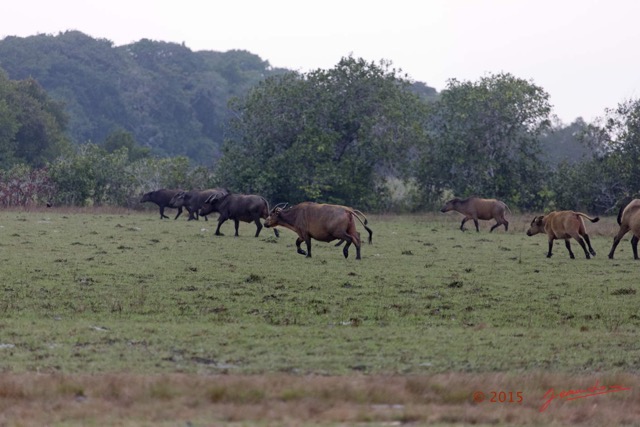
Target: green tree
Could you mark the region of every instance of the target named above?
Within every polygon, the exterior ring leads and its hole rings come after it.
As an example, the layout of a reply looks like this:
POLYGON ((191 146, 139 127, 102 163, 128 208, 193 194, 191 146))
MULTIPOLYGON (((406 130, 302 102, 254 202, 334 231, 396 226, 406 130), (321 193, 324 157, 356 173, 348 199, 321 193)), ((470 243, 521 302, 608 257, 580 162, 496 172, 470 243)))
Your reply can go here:
POLYGON ((256 192, 274 200, 294 202, 309 200, 351 204, 364 208, 380 208, 386 197, 385 183, 388 176, 401 175, 410 147, 425 137, 419 122, 423 112, 424 103, 409 90, 409 82, 387 62, 369 63, 361 59, 349 57, 342 59, 333 69, 313 71, 307 74, 290 73, 269 78, 231 105, 235 118, 232 123, 230 138, 225 144, 217 170, 218 177, 222 183, 237 191, 256 192))
POLYGON ((8 168, 15 163, 16 140, 15 137, 19 128, 19 124, 15 110, 10 103, 11 98, 15 89, 13 85, 4 72, 0 68, 0 169, 4 169, 8 168))
POLYGON ((600 136, 599 141, 605 156, 611 158, 616 165, 615 173, 618 178, 617 181, 626 193, 632 194, 640 192, 640 99, 624 101, 614 109, 607 109, 605 118, 599 124, 594 124, 597 130, 593 133, 600 136))
POLYGON ((23 163, 40 168, 68 148, 69 144, 66 135, 67 118, 61 105, 51 99, 35 80, 13 81, 8 79, 0 69, 0 152, 2 156, 0 166, 9 167, 15 163, 23 163))
POLYGON ((426 125, 433 144, 423 146, 416 160, 416 177, 422 191, 422 196, 426 203, 433 203, 447 190, 459 196, 473 195, 499 197, 523 208, 540 208, 542 201, 539 193, 542 188, 545 174, 544 164, 540 160, 540 146, 538 135, 549 126, 550 105, 546 91, 532 83, 507 74, 485 76, 476 82, 451 80, 436 102, 432 104, 426 125))
POLYGON ((58 192, 55 199, 58 203, 82 206, 87 204, 96 205, 126 205, 127 189, 131 180, 126 168, 129 164, 127 148, 123 148, 110 153, 100 146, 90 143, 79 147, 77 154, 60 158, 51 165, 51 176, 56 185, 58 192))
POLYGON ((640 196, 640 100, 628 100, 621 103, 615 108, 607 109, 605 115, 588 126, 581 135, 581 139, 594 150, 594 157, 572 166, 559 170, 554 180, 553 190, 557 195, 558 202, 568 209, 583 207, 594 213, 614 213, 622 200, 640 196), (567 188, 572 188, 575 193, 571 198, 562 196, 568 194, 567 188))
POLYGON ((136 144, 133 134, 124 130, 120 129, 115 131, 114 131, 108 135, 103 144, 104 149, 109 153, 112 153, 117 150, 123 149, 123 148, 127 150, 129 160, 133 161, 150 156, 150 149, 146 147, 142 147, 136 144))
POLYGON ((561 162, 565 161, 570 164, 580 163, 593 157, 595 153, 591 145, 586 143, 585 140, 588 125, 582 118, 578 118, 569 125, 565 125, 557 120, 553 122, 551 127, 542 132, 540 136, 540 140, 542 149, 542 160, 550 165, 554 170, 561 162))

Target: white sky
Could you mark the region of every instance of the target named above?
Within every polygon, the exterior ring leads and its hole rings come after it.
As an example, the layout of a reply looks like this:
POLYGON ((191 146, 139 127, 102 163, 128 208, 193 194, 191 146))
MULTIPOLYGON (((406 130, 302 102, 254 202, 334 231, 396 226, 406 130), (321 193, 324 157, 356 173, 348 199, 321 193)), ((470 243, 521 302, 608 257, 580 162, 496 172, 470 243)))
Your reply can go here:
POLYGON ((258 55, 272 65, 304 72, 319 68, 332 69, 343 56, 351 55, 371 61, 390 60, 412 78, 442 91, 450 78, 475 81, 491 73, 507 72, 541 86, 548 92, 556 114, 567 124, 580 116, 589 122, 626 99, 640 97, 640 1, 632 0, 352 0, 325 0, 310 2, 302 0, 227 0, 223 2, 212 0, 16 0, 3 4, 0 19, 0 39, 12 35, 24 37, 43 33, 55 35, 65 30, 78 30, 93 37, 111 40, 117 45, 132 43, 143 38, 184 44, 194 51, 242 49, 258 55))

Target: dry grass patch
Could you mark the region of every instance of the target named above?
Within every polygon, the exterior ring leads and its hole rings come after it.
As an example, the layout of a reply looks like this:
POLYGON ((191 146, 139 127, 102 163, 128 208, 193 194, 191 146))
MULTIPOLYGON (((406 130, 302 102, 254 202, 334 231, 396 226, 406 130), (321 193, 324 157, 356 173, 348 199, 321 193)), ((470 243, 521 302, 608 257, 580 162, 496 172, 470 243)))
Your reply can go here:
POLYGON ((86 375, 3 374, 0 378, 0 425, 124 425, 131 426, 154 425, 216 425, 231 423, 270 425, 350 424, 357 423, 401 423, 455 425, 463 424, 520 425, 626 425, 640 423, 640 376, 628 374, 604 375, 578 375, 539 373, 518 374, 472 374, 453 373, 427 376, 401 376, 397 375, 353 376, 233 375, 205 376, 175 374, 161 375, 114 374, 86 375), (603 386, 618 385, 632 388, 627 391, 569 401, 555 399, 545 412, 540 412, 544 394, 552 388, 559 392, 572 389, 586 389, 597 384, 603 386), (522 402, 490 402, 493 392, 522 392, 522 402), (488 400, 474 403, 474 392, 483 392, 488 400))

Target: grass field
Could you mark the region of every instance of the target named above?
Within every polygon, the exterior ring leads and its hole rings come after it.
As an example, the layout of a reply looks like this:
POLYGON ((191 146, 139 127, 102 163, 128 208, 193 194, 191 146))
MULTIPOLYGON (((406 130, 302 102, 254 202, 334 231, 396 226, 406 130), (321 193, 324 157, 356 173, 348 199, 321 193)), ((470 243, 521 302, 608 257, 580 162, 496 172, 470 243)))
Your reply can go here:
POLYGON ((347 259, 331 244, 314 242, 311 260, 296 254, 293 233, 284 229, 278 239, 266 228, 254 239, 255 225, 241 223, 239 238, 234 238, 232 222, 221 227, 226 236, 214 236, 216 221, 159 220, 157 211, 94 212, 52 210, 0 212, 0 425, 85 425, 285 425, 405 423, 447 425, 480 424, 591 425, 640 423, 640 306, 637 293, 640 263, 633 260, 628 237, 618 247, 615 261, 606 258, 617 226, 613 217, 587 225, 597 256, 587 261, 576 241, 571 244, 577 259, 571 260, 562 242, 556 243, 553 258, 546 259, 546 236, 525 236, 532 215, 512 217, 509 233, 500 228, 489 234, 489 222, 482 223, 480 233, 458 231, 460 215, 370 216, 374 244, 362 246, 362 260, 347 259), (600 386, 621 385, 631 390, 571 401, 557 400, 543 413, 538 412, 546 392, 592 387, 597 380, 600 386), (490 401, 493 391, 496 399, 522 392, 522 402, 490 401), (484 391, 487 401, 473 402, 476 391, 484 391))

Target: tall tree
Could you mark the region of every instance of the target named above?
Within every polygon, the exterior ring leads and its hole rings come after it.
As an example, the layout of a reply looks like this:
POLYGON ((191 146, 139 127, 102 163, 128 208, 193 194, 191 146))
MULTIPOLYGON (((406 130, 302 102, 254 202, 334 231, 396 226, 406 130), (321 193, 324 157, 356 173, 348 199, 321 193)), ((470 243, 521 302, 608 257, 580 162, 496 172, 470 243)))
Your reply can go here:
POLYGON ((0 70, 0 168, 8 168, 15 163, 15 157, 16 143, 15 136, 19 128, 19 123, 16 116, 16 112, 11 103, 11 99, 15 90, 13 85, 1 68, 0 70))
POLYGON ((592 158, 595 153, 591 145, 584 142, 583 139, 586 133, 588 125, 582 118, 578 118, 568 125, 565 125, 556 118, 552 122, 552 126, 540 135, 540 140, 543 153, 542 159, 556 169, 562 161, 571 164, 579 163, 592 158))
POLYGON ((559 200, 564 193, 561 184, 578 184, 583 190, 579 198, 574 198, 574 203, 584 206, 591 211, 599 213, 614 212, 618 207, 620 202, 631 197, 640 197, 640 99, 632 99, 620 103, 616 108, 606 109, 605 115, 588 126, 582 135, 582 139, 593 148, 596 154, 594 158, 575 165, 573 171, 569 169, 564 171, 567 176, 564 180, 555 180, 559 184, 553 188, 559 200))
POLYGON ((416 175, 426 201, 433 201, 446 190, 461 196, 476 195, 500 197, 524 208, 533 208, 540 203, 538 193, 543 175, 542 163, 538 161, 540 153, 538 135, 549 126, 550 105, 546 91, 532 83, 508 74, 497 74, 481 78, 476 82, 450 80, 447 87, 432 106, 427 122, 427 127, 434 144, 425 146, 417 163, 416 175))
POLYGON ((108 135, 103 144, 104 149, 109 153, 113 153, 115 151, 123 148, 127 149, 129 161, 133 161, 150 156, 150 148, 137 145, 133 135, 129 132, 122 129, 117 129, 108 135))
POLYGON ((0 152, 3 156, 0 160, 0 166, 9 167, 16 163, 23 163, 38 167, 41 167, 68 148, 69 142, 66 136, 67 117, 61 104, 53 101, 37 82, 32 79, 17 81, 9 80, 4 73, 0 71, 0 152))
POLYGON ((385 183, 388 176, 401 174, 408 149, 417 141, 425 137, 419 122, 422 116, 424 104, 409 88, 409 81, 387 62, 370 63, 362 59, 345 57, 331 70, 317 70, 306 74, 290 73, 269 78, 231 106, 235 114, 231 136, 225 144, 222 158, 218 166, 218 175, 224 184, 242 191, 259 192, 273 199, 295 202, 309 200, 352 204, 365 208, 379 207, 385 198, 385 183))

